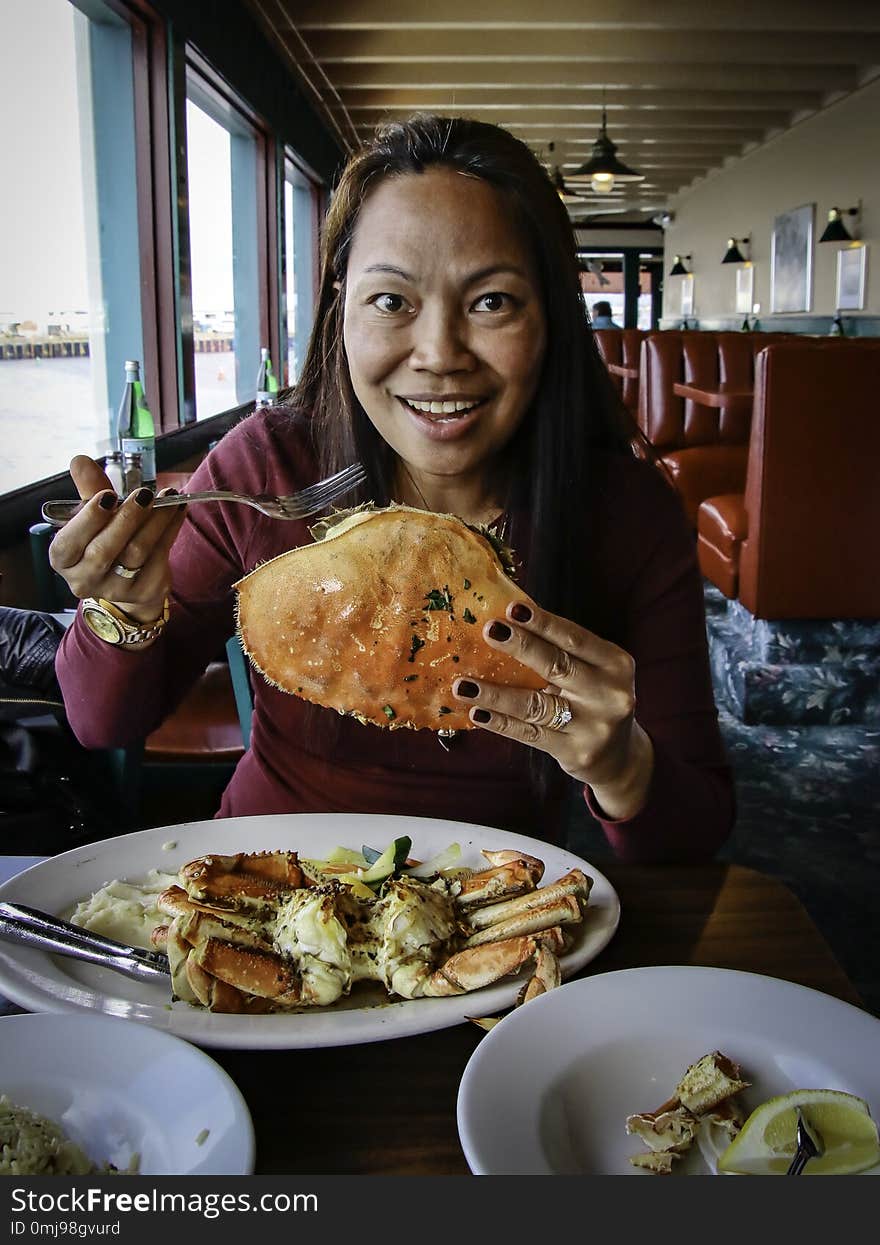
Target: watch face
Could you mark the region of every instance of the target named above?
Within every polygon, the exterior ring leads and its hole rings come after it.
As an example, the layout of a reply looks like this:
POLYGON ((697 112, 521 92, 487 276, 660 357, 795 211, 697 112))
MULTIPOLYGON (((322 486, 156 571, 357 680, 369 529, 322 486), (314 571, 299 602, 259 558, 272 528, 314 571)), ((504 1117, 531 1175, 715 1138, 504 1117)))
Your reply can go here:
POLYGON ((123 637, 122 629, 112 617, 101 609, 85 606, 83 610, 83 617, 85 622, 96 635, 107 643, 116 644, 120 643, 123 637))

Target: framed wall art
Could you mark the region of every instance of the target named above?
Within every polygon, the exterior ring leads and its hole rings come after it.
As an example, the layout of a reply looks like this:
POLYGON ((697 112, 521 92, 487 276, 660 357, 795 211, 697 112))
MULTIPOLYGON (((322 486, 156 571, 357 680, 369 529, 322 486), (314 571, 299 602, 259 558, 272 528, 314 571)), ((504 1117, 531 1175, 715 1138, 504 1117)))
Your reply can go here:
POLYGON ((754 268, 751 262, 737 267, 736 274, 736 288, 735 311, 739 314, 751 315, 753 308, 754 268))
POLYGON ((837 255, 836 298, 836 307, 839 311, 843 309, 862 310, 865 305, 867 247, 862 244, 841 249, 837 255))
POLYGON ((815 204, 809 203, 775 216, 771 252, 771 312, 810 311, 812 278, 812 254, 815 204))
POLYGON ((680 312, 683 317, 688 317, 693 314, 694 298, 694 277, 691 272, 681 277, 681 297, 680 312))

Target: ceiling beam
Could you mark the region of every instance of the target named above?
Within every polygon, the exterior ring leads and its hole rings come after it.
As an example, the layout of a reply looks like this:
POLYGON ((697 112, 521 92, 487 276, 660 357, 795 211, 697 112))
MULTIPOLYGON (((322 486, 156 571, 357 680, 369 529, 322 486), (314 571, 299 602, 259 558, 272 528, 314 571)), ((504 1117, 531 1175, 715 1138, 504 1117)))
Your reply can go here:
POLYGON ((769 65, 871 64, 880 61, 880 34, 868 32, 791 30, 762 32, 735 30, 712 32, 691 31, 685 38, 679 31, 580 31, 534 28, 491 29, 491 40, 480 40, 478 27, 470 31, 416 28, 408 29, 311 30, 305 40, 314 58, 324 64, 410 62, 424 60, 459 63, 513 58, 527 62, 543 60, 592 63, 629 62, 678 64, 769 65))
MULTIPOLYGON (((783 111, 756 111, 749 114, 747 120, 739 110, 715 111, 690 114, 676 112, 623 110, 608 120, 609 135, 616 142, 615 132, 624 128, 632 128, 648 135, 651 130, 673 128, 683 130, 732 130, 737 132, 748 130, 760 133, 776 126, 788 125, 791 116, 783 111)), ((464 113, 511 127, 539 126, 544 129, 563 124, 568 128, 600 127, 601 111, 536 106, 516 108, 482 106, 466 110, 448 106, 451 113, 464 113)), ((388 110, 374 109, 357 113, 357 129, 367 128, 390 117, 388 110)))
MULTIPOLYGON (((783 109, 791 112, 819 108, 822 102, 822 93, 818 91, 759 92, 739 91, 623 90, 617 90, 608 94, 596 87, 579 87, 547 81, 540 89, 551 94, 547 102, 560 106, 577 105, 601 110, 604 100, 611 119, 620 108, 650 110, 658 108, 688 112, 705 109, 722 110, 735 107, 741 110, 783 109)), ((487 86, 450 86, 342 89, 340 95, 347 109, 353 113, 364 109, 397 108, 404 110, 428 109, 439 111, 453 104, 461 108, 496 102, 520 106, 534 103, 535 87, 512 87, 500 84, 487 86)))
MULTIPOLYGON (((337 64, 332 71, 332 81, 338 90, 441 87, 445 92, 453 87, 484 86, 505 90, 519 86, 537 86, 543 89, 563 86, 592 87, 612 93, 618 89, 636 90, 666 89, 684 93, 697 90, 788 91, 842 91, 856 89, 859 74, 852 65, 823 63, 809 66, 698 64, 662 65, 651 60, 639 62, 609 62, 596 68, 584 62, 510 62, 501 60, 493 53, 493 59, 480 62, 457 61, 454 65, 437 66, 429 56, 410 63, 337 64)), ((290 51, 298 60, 303 58, 301 45, 291 44, 290 51)))
MULTIPOLYGON (((734 20, 737 26, 764 31, 785 31, 806 26, 816 30, 834 31, 843 28, 868 31, 880 31, 877 5, 870 0, 840 0, 832 6, 823 0, 738 0, 733 17, 727 5, 711 4, 697 6, 690 0, 664 0, 660 7, 656 0, 589 0, 554 0, 551 22, 581 29, 650 29, 678 27, 684 32, 699 30, 726 30, 734 20)), ((493 7, 485 0, 475 14, 474 0, 445 0, 440 9, 434 0, 336 0, 331 6, 324 0, 295 0, 290 21, 302 30, 334 28, 339 29, 388 25, 408 28, 423 22, 436 26, 538 25, 534 0, 507 0, 493 7), (490 14, 499 21, 489 22, 490 14)))

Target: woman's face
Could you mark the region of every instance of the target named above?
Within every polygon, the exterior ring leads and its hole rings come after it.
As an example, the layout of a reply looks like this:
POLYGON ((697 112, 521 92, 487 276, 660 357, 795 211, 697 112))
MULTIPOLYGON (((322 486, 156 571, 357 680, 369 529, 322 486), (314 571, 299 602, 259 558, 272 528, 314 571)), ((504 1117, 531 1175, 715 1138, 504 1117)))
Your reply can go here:
POLYGON ((369 195, 361 211, 352 242, 345 283, 344 340, 354 392, 376 429, 411 469, 421 475, 464 477, 478 473, 507 443, 522 420, 534 394, 544 356, 546 328, 538 281, 528 251, 501 196, 487 182, 438 166, 422 173, 387 178, 369 195))

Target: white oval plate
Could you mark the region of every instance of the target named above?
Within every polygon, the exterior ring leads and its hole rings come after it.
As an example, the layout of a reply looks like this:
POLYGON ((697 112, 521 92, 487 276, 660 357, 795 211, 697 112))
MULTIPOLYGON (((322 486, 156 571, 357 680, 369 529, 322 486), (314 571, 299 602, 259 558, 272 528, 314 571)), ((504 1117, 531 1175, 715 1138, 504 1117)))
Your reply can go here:
POLYGON ((102 1015, 42 1014, 9 1015, 0 1020, 0 1090, 15 1104, 49 1117, 98 1164, 109 1162, 123 1170, 139 1154, 138 1175, 247 1175, 253 1172, 255 1148, 252 1120, 242 1095, 227 1073, 202 1051, 169 1034, 102 1015))
MULTIPOLYGON (((413 855, 424 861, 457 841, 462 848, 462 865, 486 866, 480 849, 520 849, 545 861, 544 881, 549 883, 576 866, 595 879, 583 923, 574 929, 574 944, 562 960, 563 973, 570 976, 594 958, 610 942, 619 922, 620 902, 608 879, 589 863, 548 843, 490 828, 443 820, 355 814, 296 814, 219 819, 147 830, 84 846, 40 863, 0 886, 0 898, 63 915, 112 879, 140 880, 153 868, 173 873, 189 860, 205 854, 286 849, 321 859, 335 846, 385 848, 393 838, 410 835, 413 855)), ((388 1003, 384 990, 358 991, 340 1004, 294 1015, 236 1016, 213 1014, 180 1001, 170 1005, 170 992, 163 984, 137 983, 108 970, 0 941, 0 993, 29 1010, 95 1011, 144 1022, 204 1046, 222 1048, 300 1048, 346 1045, 418 1034, 454 1025, 472 1017, 491 1016, 513 1004, 521 982, 512 978, 469 995, 388 1003)))
MULTIPOLYGON (((748 1112, 770 1097, 801 1088, 831 1088, 865 1098, 875 1119, 880 1118, 880 1021, 856 1007, 806 987, 757 974, 693 966, 623 969, 568 983, 509 1014, 487 1034, 469 1060, 460 1085, 457 1109, 459 1137, 473 1174, 650 1174, 633 1167, 627 1159, 645 1148, 639 1139, 624 1133, 627 1115, 654 1110, 667 1100, 688 1066, 717 1049, 738 1063, 752 1087, 742 1093, 748 1112)), ((673 1169, 673 1174, 715 1174, 695 1145, 673 1169)))

